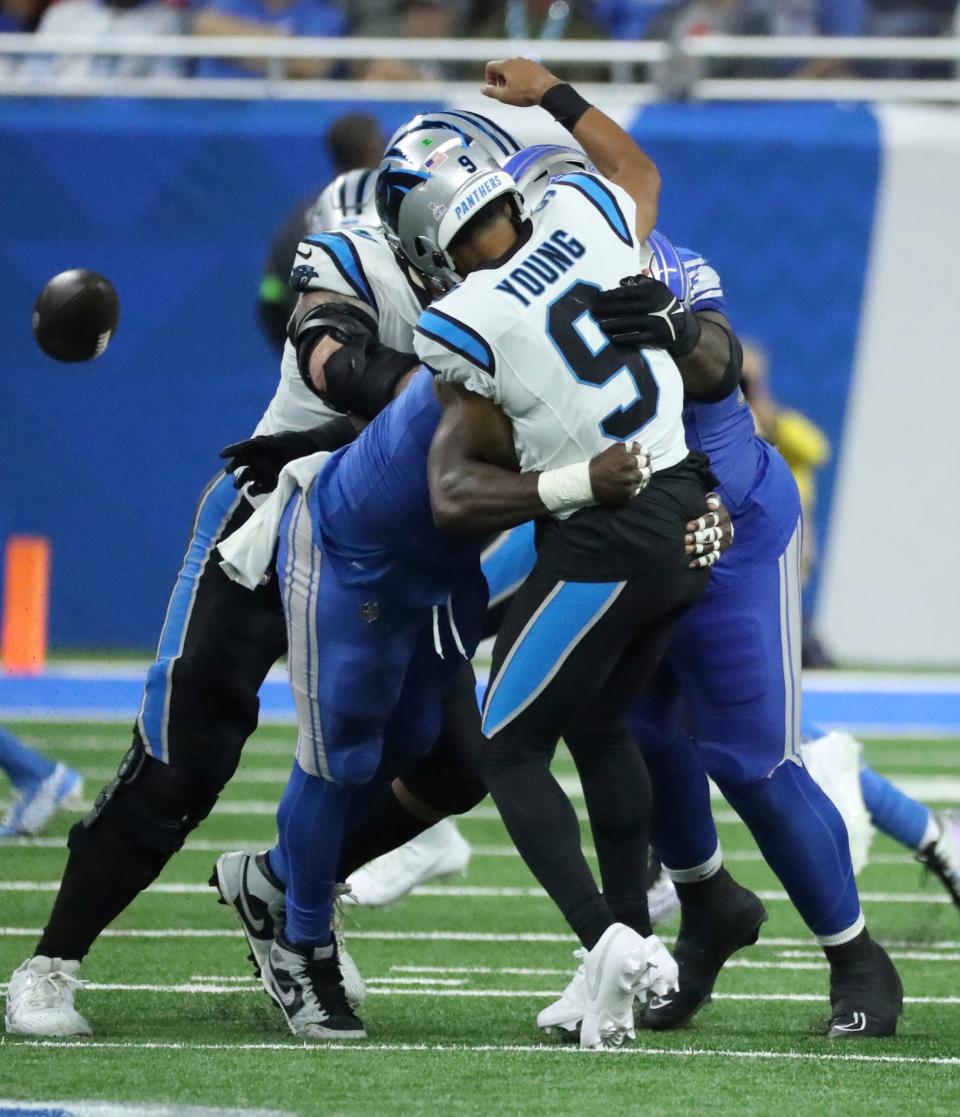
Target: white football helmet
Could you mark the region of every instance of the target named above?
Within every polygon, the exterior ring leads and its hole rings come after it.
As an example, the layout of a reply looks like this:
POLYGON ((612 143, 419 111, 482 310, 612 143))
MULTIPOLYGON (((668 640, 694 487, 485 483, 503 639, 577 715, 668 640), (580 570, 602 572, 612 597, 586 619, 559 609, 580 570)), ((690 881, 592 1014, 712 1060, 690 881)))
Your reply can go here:
POLYGON ((368 168, 348 171, 338 176, 324 188, 306 215, 307 235, 348 229, 360 226, 379 226, 375 199, 377 170, 368 168))

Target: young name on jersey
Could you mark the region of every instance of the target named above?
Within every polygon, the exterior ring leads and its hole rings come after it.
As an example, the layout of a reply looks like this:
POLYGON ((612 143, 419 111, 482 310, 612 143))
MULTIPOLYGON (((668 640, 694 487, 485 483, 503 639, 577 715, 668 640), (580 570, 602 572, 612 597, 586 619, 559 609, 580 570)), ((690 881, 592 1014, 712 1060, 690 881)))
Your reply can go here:
POLYGON ((640 269, 635 231, 635 204, 626 192, 599 176, 578 172, 555 179, 517 247, 506 261, 479 269, 420 316, 415 339, 417 355, 437 375, 495 401, 511 419, 520 465, 523 470, 545 469, 588 460, 615 441, 639 440, 651 454, 654 472, 678 464, 687 454, 681 421, 682 383, 674 361, 661 350, 634 350, 611 343, 591 313, 598 291, 617 286, 621 278, 640 269))

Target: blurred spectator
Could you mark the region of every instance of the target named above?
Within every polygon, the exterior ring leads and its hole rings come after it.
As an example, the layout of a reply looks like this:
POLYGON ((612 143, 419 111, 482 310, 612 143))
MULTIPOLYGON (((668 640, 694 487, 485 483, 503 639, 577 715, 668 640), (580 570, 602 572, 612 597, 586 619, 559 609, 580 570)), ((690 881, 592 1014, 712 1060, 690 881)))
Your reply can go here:
MULTIPOLYGON (((692 35, 856 36, 866 31, 866 0, 678 0, 658 14, 650 23, 647 30, 647 37, 677 41, 692 35)), ((845 60, 824 58, 791 63, 784 60, 717 60, 706 67, 712 77, 760 76, 790 72, 797 77, 826 77, 845 76, 852 70, 845 60)), ((688 80, 691 75, 680 75, 688 80)))
MULTIPOLYGON (((430 38, 456 38, 468 8, 465 0, 388 0, 378 4, 363 3, 350 6, 367 9, 365 22, 352 25, 355 34, 389 36, 403 39, 430 38)), ((360 75, 371 80, 439 80, 460 77, 461 67, 457 64, 446 64, 436 61, 416 62, 396 58, 372 60, 359 66, 360 75)))
POLYGON ((592 7, 593 18, 606 29, 612 39, 635 40, 643 38, 652 17, 670 4, 671 0, 593 0, 592 7))
POLYGON ((473 32, 477 37, 490 38, 525 39, 550 41, 566 38, 576 39, 601 37, 603 28, 590 16, 590 3, 583 0, 499 0, 493 3, 478 3, 474 5, 474 23, 473 32))
MULTIPOLYGON (((333 0, 208 0, 194 15, 192 31, 195 35, 268 37, 293 36, 339 37, 346 33, 346 20, 340 6, 333 0)), ((197 67, 198 75, 206 77, 234 77, 266 74, 270 68, 268 59, 201 59, 197 67)), ((296 78, 321 78, 329 75, 334 63, 329 60, 315 59, 290 59, 285 62, 285 75, 296 78)))
MULTIPOLYGON (((159 36, 181 34, 184 29, 183 15, 171 5, 161 0, 60 0, 46 9, 37 28, 37 32, 60 35, 87 35, 105 38, 115 35, 159 36)), ((37 55, 25 58, 21 71, 37 77, 76 78, 103 76, 130 78, 152 76, 179 76, 183 71, 183 61, 174 58, 114 57, 37 55)))
MULTIPOLYGON (((590 0, 499 0, 493 3, 477 3, 474 7, 474 23, 472 34, 479 38, 541 40, 547 42, 563 39, 606 39, 609 33, 592 16, 590 0)), ((564 76, 570 80, 607 80, 611 74, 609 65, 565 63, 563 67, 564 76)))
MULTIPOLYGON (((745 342, 743 349, 742 388, 753 413, 758 434, 777 448, 788 463, 798 485, 803 515, 803 537, 801 557, 801 583, 805 585, 817 560, 817 543, 815 533, 816 474, 830 459, 832 449, 825 433, 802 413, 782 406, 773 395, 769 385, 767 353, 757 343, 745 342)), ((802 658, 804 667, 828 667, 834 665, 805 616, 803 634, 802 658)))
MULTIPOLYGON (((958 12, 958 0, 872 0, 868 31, 875 36, 906 36, 937 37, 956 34, 954 22, 958 12)), ((953 76, 954 64, 950 62, 927 62, 887 60, 879 63, 864 64, 864 71, 870 76, 906 78, 948 79, 953 76)))
POLYGON ((45 9, 49 6, 50 0, 0 0, 0 32, 29 32, 35 29, 45 9))
MULTIPOLYGON (((289 287, 288 281, 296 250, 306 231, 306 215, 316 201, 318 190, 307 198, 301 199, 283 221, 272 240, 260 285, 258 312, 261 327, 278 354, 282 352, 286 335, 286 327, 297 296, 289 287)), ((383 153, 385 140, 377 120, 366 113, 352 112, 338 118, 327 131, 326 142, 333 165, 332 179, 349 170, 378 166, 383 153)))

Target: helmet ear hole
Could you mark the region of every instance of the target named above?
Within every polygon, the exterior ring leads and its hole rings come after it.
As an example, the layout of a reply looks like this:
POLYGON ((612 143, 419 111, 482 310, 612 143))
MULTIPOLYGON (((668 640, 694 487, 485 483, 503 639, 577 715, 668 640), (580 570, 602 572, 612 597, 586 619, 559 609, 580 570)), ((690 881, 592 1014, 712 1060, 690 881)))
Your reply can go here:
POLYGON ((429 250, 422 237, 418 236, 414 238, 414 247, 419 256, 423 257, 428 254, 429 250))

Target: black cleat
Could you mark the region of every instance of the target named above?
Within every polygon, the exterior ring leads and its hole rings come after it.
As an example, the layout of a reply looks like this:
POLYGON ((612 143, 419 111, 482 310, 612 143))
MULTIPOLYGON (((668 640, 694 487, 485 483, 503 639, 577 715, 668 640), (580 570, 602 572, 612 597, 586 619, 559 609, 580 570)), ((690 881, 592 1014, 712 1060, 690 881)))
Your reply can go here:
POLYGON ((364 1026, 348 1001, 335 944, 329 957, 319 959, 314 952, 306 952, 292 946, 280 934, 270 948, 262 973, 264 989, 283 1011, 291 1031, 296 1035, 310 1039, 353 1040, 367 1038, 364 1026))
POLYGON ((664 1030, 679 1027, 691 1019, 702 1006, 709 1002, 717 976, 730 956, 740 949, 757 942, 761 925, 769 918, 763 903, 755 894, 731 880, 715 903, 700 909, 687 906, 682 909, 681 924, 673 954, 679 969, 679 990, 663 996, 653 996, 645 1007, 639 1022, 642 1027, 654 1030, 664 1030))
POLYGON ((831 964, 830 987, 831 1015, 828 1038, 859 1038, 893 1036, 903 1007, 903 988, 898 972, 884 949, 871 939, 871 954, 863 960, 844 965, 831 964))

